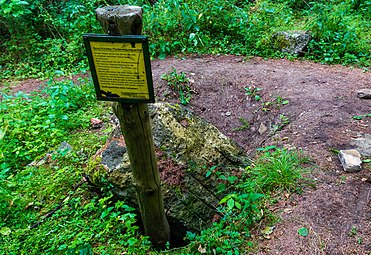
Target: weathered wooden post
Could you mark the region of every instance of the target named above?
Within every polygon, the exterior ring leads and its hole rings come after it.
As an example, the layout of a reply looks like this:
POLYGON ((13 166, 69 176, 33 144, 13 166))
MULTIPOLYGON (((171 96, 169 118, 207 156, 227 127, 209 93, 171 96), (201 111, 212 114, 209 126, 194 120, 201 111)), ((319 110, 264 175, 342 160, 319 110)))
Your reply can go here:
MULTIPOLYGON (((170 229, 165 214, 160 180, 149 119, 148 105, 144 103, 131 103, 115 102, 113 106, 114 111, 120 122, 122 131, 127 147, 132 169, 133 177, 133 183, 136 187, 141 216, 146 233, 155 247, 162 248, 170 239, 170 229)), ((96 9, 97 18, 106 33, 113 36, 130 35, 140 35, 142 28, 142 11, 141 7, 131 6, 123 5, 125 6, 109 6, 96 9)), ((135 64, 130 64, 130 59, 134 59, 135 54, 131 54, 129 48, 123 53, 119 54, 129 62, 122 63, 122 67, 137 68, 135 64)), ((139 83, 141 73, 138 71, 133 71, 133 73, 125 74, 129 78, 139 83)), ((117 74, 118 77, 111 78, 118 84, 121 82, 127 83, 127 79, 117 82, 121 74, 117 74)), ((111 61, 111 65, 120 65, 120 60, 118 61, 111 61)), ((102 64, 99 68, 102 70, 111 66, 102 64)), ((120 48, 112 48, 113 52, 121 50, 120 48)), ((98 57, 104 60, 104 55, 103 57, 97 53, 98 57)), ((128 84, 128 89, 133 89, 132 85, 128 84)), ((111 87, 107 86, 107 88, 115 88, 116 85, 111 87)), ((110 46, 105 46, 104 50, 110 46)))

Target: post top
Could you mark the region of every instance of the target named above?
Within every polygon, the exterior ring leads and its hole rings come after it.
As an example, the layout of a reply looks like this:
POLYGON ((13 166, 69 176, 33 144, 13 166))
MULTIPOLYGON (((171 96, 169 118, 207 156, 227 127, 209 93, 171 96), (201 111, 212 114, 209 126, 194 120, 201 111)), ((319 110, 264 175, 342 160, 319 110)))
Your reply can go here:
POLYGON ((96 9, 96 14, 97 20, 101 23, 103 30, 107 33, 111 35, 137 35, 141 34, 142 26, 142 8, 138 6, 124 5, 114 5, 112 6, 108 6, 96 9))
POLYGON ((105 16, 105 18, 110 19, 115 18, 119 18, 123 16, 140 15, 142 15, 142 8, 138 6, 124 5, 114 5, 112 6, 107 6, 99 8, 96 9, 96 12, 97 16, 105 16))

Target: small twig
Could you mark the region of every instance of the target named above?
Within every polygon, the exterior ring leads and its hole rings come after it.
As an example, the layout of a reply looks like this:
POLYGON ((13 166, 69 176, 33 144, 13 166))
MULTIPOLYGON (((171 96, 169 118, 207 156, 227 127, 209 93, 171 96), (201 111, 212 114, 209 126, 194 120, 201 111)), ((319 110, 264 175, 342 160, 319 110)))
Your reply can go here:
MULTIPOLYGON (((31 226, 30 229, 33 229, 41 225, 47 218, 51 217, 54 213, 60 209, 61 209, 65 202, 66 201, 72 196, 70 195, 66 195, 60 203, 53 209, 43 216, 43 219, 31 226)), ((75 191, 84 183, 88 181, 85 176, 77 185, 73 187, 72 191, 74 192, 75 191)), ((75 193, 71 194, 74 195, 74 194, 75 193)))
POLYGON ((304 0, 302 1, 309 7, 311 6, 304 0))

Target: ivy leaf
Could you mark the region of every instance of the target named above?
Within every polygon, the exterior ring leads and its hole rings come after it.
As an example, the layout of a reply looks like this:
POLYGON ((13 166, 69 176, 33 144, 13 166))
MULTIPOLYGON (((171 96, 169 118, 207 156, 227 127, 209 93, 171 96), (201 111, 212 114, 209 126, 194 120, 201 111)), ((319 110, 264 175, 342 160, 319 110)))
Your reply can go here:
POLYGON ((235 207, 235 203, 234 198, 233 200, 232 198, 228 200, 227 205, 229 209, 233 209, 234 205, 235 207))
POLYGON ((309 230, 307 228, 303 227, 298 229, 298 233, 299 235, 304 237, 308 236, 309 232, 309 230))
POLYGON ((132 246, 136 244, 137 242, 138 244, 138 240, 136 238, 132 237, 130 238, 129 238, 127 242, 128 242, 129 246, 132 246))
POLYGON ((239 202, 235 202, 235 205, 237 209, 241 210, 242 207, 240 203, 239 202))

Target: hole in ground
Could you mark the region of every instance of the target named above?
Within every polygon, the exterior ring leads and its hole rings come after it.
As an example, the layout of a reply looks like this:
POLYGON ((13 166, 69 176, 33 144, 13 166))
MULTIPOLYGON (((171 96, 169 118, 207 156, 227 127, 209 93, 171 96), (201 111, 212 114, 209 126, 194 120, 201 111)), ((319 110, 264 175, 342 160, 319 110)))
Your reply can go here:
POLYGON ((189 244, 189 240, 185 240, 186 233, 191 230, 185 226, 182 222, 177 219, 167 216, 168 221, 170 226, 170 248, 176 248, 183 247, 189 244))
MULTIPOLYGON (((170 248, 178 248, 183 247, 189 244, 189 240, 185 240, 186 233, 191 230, 187 227, 179 220, 169 216, 166 216, 170 227, 170 248)), ((141 233, 144 234, 144 226, 140 216, 140 212, 139 211, 135 211, 137 216, 137 224, 141 233)))

